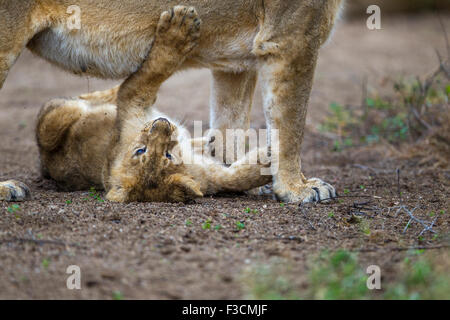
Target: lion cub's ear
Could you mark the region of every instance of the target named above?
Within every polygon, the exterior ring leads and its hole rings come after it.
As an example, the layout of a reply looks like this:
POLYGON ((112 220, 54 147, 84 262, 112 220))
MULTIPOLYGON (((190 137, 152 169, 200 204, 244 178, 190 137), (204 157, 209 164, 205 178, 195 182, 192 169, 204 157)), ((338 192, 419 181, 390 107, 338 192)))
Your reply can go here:
POLYGON ((115 186, 107 193, 106 198, 108 200, 114 202, 118 202, 123 203, 128 201, 128 192, 124 191, 126 190, 120 187, 115 186))
POLYGON ((177 201, 184 202, 188 200, 191 200, 196 198, 203 197, 203 193, 201 192, 199 183, 194 180, 189 176, 179 174, 175 174, 169 177, 170 194, 173 201, 177 201))

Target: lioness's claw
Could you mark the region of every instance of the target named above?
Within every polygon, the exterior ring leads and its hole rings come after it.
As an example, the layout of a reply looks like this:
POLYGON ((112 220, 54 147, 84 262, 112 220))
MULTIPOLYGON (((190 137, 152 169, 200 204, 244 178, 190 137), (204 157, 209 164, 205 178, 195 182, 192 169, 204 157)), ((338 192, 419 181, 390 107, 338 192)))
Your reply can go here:
POLYGON ((25 184, 15 180, 9 180, 4 182, 0 182, 0 201, 18 202, 30 199, 31 198, 31 194, 30 190, 25 184))
POLYGON ((298 187, 298 191, 295 192, 291 190, 277 190, 276 195, 278 199, 284 202, 289 203, 299 202, 303 204, 313 202, 317 202, 332 199, 338 196, 334 187, 318 178, 308 179, 306 183, 298 187))
POLYGON ((301 203, 318 202, 335 198, 337 195, 335 188, 329 184, 317 178, 311 178, 313 179, 309 179, 307 184, 314 192, 309 196, 311 197, 305 198, 301 203))

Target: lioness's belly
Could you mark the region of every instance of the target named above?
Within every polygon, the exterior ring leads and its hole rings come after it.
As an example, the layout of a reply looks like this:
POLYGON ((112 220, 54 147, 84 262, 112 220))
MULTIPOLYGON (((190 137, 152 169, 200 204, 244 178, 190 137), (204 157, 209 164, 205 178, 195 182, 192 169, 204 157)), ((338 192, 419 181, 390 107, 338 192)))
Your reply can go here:
POLYGON ((27 46, 31 51, 62 68, 77 74, 86 74, 98 77, 112 79, 118 79, 126 77, 137 70, 145 59, 151 46, 152 35, 121 35, 113 34, 109 32, 96 31, 95 35, 88 31, 74 30, 70 31, 64 26, 60 26, 45 31, 35 36, 27 46))
MULTIPOLYGON (((142 20, 140 24, 130 24, 124 19, 120 21, 111 18, 94 20, 94 17, 82 19, 81 29, 70 30, 64 20, 37 35, 29 42, 27 47, 36 54, 64 69, 77 74, 82 74, 111 79, 122 79, 137 71, 146 58, 151 47, 159 14, 148 17, 136 14, 135 19, 142 20)), ((207 15, 202 17, 203 22, 201 40, 199 46, 192 54, 190 59, 186 62, 185 67, 203 67, 233 71, 241 71, 252 67, 255 63, 255 59, 251 53, 254 39, 258 31, 256 20, 246 24, 241 24, 237 21, 232 21, 237 18, 231 16, 224 21, 228 24, 218 28, 215 24, 222 12, 209 11, 207 15), (239 24, 240 28, 230 26, 239 24)))
MULTIPOLYGON (((82 32, 70 32, 62 28, 58 28, 45 31, 34 37, 28 46, 31 51, 52 63, 66 70, 80 75, 84 74, 107 79, 122 79, 137 71, 147 56, 151 46, 152 35, 141 35, 114 39, 109 33, 98 34, 94 37, 87 35, 82 32)), ((205 46, 201 46, 187 62, 184 67, 202 67, 227 71, 240 72, 254 67, 255 59, 251 53, 252 45, 256 30, 246 30, 235 37, 228 39, 219 38, 205 46)))

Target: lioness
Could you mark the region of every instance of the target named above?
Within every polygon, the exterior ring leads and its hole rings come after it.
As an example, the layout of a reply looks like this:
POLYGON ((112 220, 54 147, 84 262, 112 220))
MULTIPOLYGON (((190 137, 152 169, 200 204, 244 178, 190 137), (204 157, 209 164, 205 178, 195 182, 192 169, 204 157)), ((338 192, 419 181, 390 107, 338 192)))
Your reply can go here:
MULTIPOLYGON (((212 69, 213 77, 211 107, 211 127, 223 131, 229 128, 247 129, 249 125, 249 115, 257 77, 261 78, 264 94, 264 105, 268 129, 279 130, 279 151, 277 166, 278 170, 273 172, 273 189, 278 198, 286 202, 307 202, 336 196, 334 188, 318 179, 306 180, 301 171, 300 151, 303 137, 307 107, 319 50, 332 31, 342 0, 185 0, 184 4, 195 6, 204 23, 200 43, 178 69, 193 67, 206 67, 212 69)), ((126 78, 117 93, 117 122, 118 132, 123 133, 124 124, 144 107, 151 106, 155 96, 148 78, 151 67, 167 54, 163 49, 151 59, 147 58, 154 40, 160 13, 177 3, 165 0, 24 0, 18 1, 0 0, 0 88, 5 80, 9 70, 25 47, 56 65, 76 73, 116 79, 126 78), (70 29, 67 23, 69 17, 68 8, 77 4, 81 13, 81 29, 70 29)), ((0 189, 0 197, 18 201, 26 193, 12 185, 0 189)), ((170 16, 187 14, 190 8, 178 6, 166 14, 170 16)), ((122 140, 123 134, 117 134, 113 139, 122 140)))

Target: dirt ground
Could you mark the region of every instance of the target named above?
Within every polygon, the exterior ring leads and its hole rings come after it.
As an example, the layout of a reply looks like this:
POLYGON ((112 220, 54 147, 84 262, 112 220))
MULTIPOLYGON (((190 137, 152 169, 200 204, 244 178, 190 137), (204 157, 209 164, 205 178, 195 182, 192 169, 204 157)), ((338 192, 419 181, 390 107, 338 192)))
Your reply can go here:
MULTIPOLYGON (((305 175, 322 178, 335 186, 341 194, 353 196, 330 203, 304 206, 284 205, 274 200, 240 195, 229 195, 202 199, 190 204, 135 203, 125 205, 99 201, 90 197, 87 192, 67 193, 58 192, 52 182, 40 179, 38 168, 38 154, 33 132, 37 113, 41 105, 49 99, 60 96, 71 96, 112 86, 112 82, 74 77, 25 52, 12 70, 0 95, 0 180, 14 178, 27 183, 32 188, 33 200, 19 204, 19 209, 9 213, 10 203, 0 202, 0 299, 91 299, 121 297, 128 299, 238 299, 249 297, 241 279, 249 267, 280 259, 290 266, 290 278, 297 279, 299 289, 306 275, 308 258, 326 248, 332 250, 343 248, 358 252, 362 262, 367 265, 380 265, 384 282, 399 275, 395 264, 403 259, 407 247, 432 247, 437 254, 448 252, 443 239, 432 240, 432 233, 425 233, 421 242, 417 237, 423 227, 415 223, 403 234, 408 217, 388 209, 399 204, 396 169, 400 167, 400 187, 404 204, 410 208, 416 208, 416 216, 430 222, 429 212, 446 211, 436 221, 434 229, 441 234, 448 234, 449 222, 448 216, 450 179, 450 171, 417 167, 416 161, 394 159, 384 147, 334 153, 328 140, 319 134, 316 128, 325 115, 330 103, 359 104, 362 98, 361 81, 367 76, 370 88, 382 90, 386 79, 391 77, 423 75, 433 70, 437 63, 435 49, 444 50, 445 44, 437 17, 431 15, 395 16, 383 20, 382 31, 368 31, 364 20, 342 21, 336 30, 334 37, 322 51, 310 104, 303 160, 305 175), (68 265, 79 265, 82 273, 82 290, 67 290, 66 285, 68 265), (353 223, 352 216, 361 212, 370 225, 370 237, 361 231, 360 225, 353 223), (246 226, 238 230, 237 222, 246 226), (211 229, 204 223, 209 220, 211 229)), ((209 71, 197 70, 177 74, 162 87, 157 104, 159 108, 191 125, 194 120, 208 122, 209 71)), ((259 91, 255 98, 252 127, 265 127, 259 91)))

